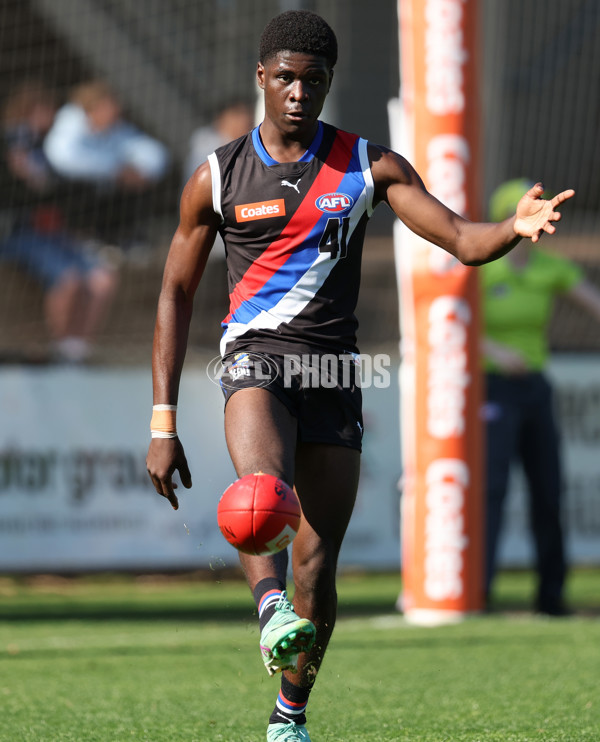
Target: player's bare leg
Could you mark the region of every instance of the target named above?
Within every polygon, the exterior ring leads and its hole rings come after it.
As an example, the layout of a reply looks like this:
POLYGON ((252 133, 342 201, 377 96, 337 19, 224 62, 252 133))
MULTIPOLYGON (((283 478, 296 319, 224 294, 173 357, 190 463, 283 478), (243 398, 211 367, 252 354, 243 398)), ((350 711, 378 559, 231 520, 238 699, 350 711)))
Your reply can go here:
MULTIPOLYGON (((271 392, 261 388, 239 390, 230 398, 226 407, 226 437, 231 457, 239 476, 260 471, 274 475, 293 485, 296 441, 296 420, 287 409, 271 392)), ((287 597, 285 589, 289 553, 285 550, 275 555, 259 557, 240 553, 240 561, 258 607, 261 632, 260 649, 265 667, 271 676, 288 668, 295 670, 299 653, 312 646, 315 636, 315 628, 311 621, 297 615, 287 597)))
MULTIPOLYGON (((284 670, 280 694, 268 726, 268 738, 277 739, 283 728, 293 728, 299 739, 307 739, 304 710, 335 624, 337 608, 336 575, 338 556, 354 505, 359 478, 360 455, 357 450, 336 445, 296 443, 296 420, 270 391, 262 389, 236 391, 226 406, 226 437, 231 457, 239 477, 260 470, 280 477, 286 482, 295 484, 303 510, 301 525, 292 547, 293 573, 295 588, 292 616, 317 628, 313 647, 293 658, 295 672, 274 666, 284 670), (292 708, 292 715, 285 714, 292 708)), ((271 557, 259 557, 240 554, 240 560, 248 582, 260 607, 259 594, 265 585, 273 587, 273 594, 285 583, 287 567, 287 550, 271 557)), ((313 634, 304 634, 300 628, 300 640, 313 639, 313 634)), ((264 634, 273 618, 261 632, 261 645, 264 634)))
POLYGON ((267 741, 272 742, 283 740, 310 740, 306 727, 306 709, 309 697, 334 627, 337 609, 336 574, 338 555, 354 504, 358 482, 360 453, 356 450, 334 445, 312 444, 299 444, 296 465, 296 487, 303 506, 303 517, 300 528, 292 547, 293 572, 295 586, 294 609, 297 614, 309 619, 316 625, 316 639, 311 649, 298 655, 297 673, 283 672, 281 687, 267 729, 267 741))
MULTIPOLYGON (((225 431, 228 450, 234 466, 239 477, 260 471, 277 476, 292 487, 294 482, 296 435, 296 420, 282 403, 270 392, 263 388, 252 388, 238 390, 228 401, 225 410, 225 431)), ((287 550, 271 557, 256 557, 240 553, 240 561, 251 590, 255 588, 258 582, 267 577, 273 577, 285 582, 287 567, 287 550)))
POLYGON ((295 612, 313 622, 317 630, 315 644, 310 652, 300 655, 298 665, 298 674, 287 676, 294 683, 305 687, 313 684, 335 625, 337 609, 336 574, 339 551, 352 514, 357 492, 360 466, 360 452, 340 445, 299 444, 296 463, 296 486, 303 510, 303 518, 292 548, 292 566, 295 588, 293 601, 295 612))

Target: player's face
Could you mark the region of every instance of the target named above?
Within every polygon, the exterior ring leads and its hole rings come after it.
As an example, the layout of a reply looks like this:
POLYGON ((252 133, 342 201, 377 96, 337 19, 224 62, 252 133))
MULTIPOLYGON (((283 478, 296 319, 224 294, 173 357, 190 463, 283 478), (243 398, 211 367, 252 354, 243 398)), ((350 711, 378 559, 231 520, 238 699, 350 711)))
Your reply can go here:
POLYGON ((333 72, 323 57, 291 52, 280 52, 263 65, 259 62, 257 72, 258 85, 264 90, 265 106, 265 118, 270 120, 281 132, 293 137, 312 134, 330 88, 333 72))

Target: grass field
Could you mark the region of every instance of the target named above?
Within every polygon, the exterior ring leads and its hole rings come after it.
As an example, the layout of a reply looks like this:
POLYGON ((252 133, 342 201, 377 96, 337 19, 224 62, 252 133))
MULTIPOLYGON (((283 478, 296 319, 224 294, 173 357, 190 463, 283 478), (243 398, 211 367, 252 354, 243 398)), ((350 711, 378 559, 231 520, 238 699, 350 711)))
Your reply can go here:
MULTIPOLYGON (((30 578, 0 578, 0 740, 8 742, 119 742, 129 740, 156 742, 264 742, 266 723, 278 689, 279 681, 266 675, 257 650, 258 628, 249 592, 236 575, 193 576, 138 578, 106 575, 82 579, 30 578)), ((534 585, 530 573, 503 573, 498 580, 498 612, 470 618, 456 625, 435 628, 409 627, 393 609, 400 587, 398 575, 345 575, 339 580, 340 618, 309 707, 308 724, 313 742, 531 742, 598 742, 600 736, 600 572, 583 569, 572 574, 569 597, 577 613, 563 620, 535 616, 527 610, 534 585)))

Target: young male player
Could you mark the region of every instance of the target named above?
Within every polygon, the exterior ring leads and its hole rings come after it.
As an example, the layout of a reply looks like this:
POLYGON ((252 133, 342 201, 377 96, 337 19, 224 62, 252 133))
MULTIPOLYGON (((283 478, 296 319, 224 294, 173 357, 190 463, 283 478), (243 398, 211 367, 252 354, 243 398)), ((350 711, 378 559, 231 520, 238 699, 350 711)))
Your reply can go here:
POLYGON ((262 658, 270 674, 282 670, 281 689, 267 729, 268 742, 309 741, 304 712, 336 620, 336 562, 357 494, 362 431, 360 390, 348 370, 357 354, 354 311, 358 294, 361 249, 367 221, 376 205, 384 201, 415 232, 470 265, 483 264, 509 251, 523 236, 537 241, 542 232, 553 233, 560 215, 554 209, 574 193, 566 190, 549 201, 542 200, 543 187, 538 183, 521 198, 515 215, 501 223, 471 223, 446 208, 427 191, 417 173, 401 155, 318 121, 332 82, 337 53, 336 35, 321 17, 306 11, 288 11, 270 20, 261 37, 256 79, 264 93, 265 119, 251 133, 217 150, 191 177, 182 194, 180 219, 166 263, 156 322, 153 356, 154 415, 147 467, 157 492, 178 507, 172 475, 177 470, 185 487, 191 487, 191 475, 175 426, 175 412, 194 296, 217 231, 226 243, 231 304, 220 349, 226 365, 225 431, 228 450, 239 477, 262 470, 295 485, 304 515, 291 552, 294 587, 293 608, 285 593, 288 552, 266 557, 240 555, 240 560, 259 610, 262 658), (338 357, 319 385, 302 383, 304 377, 289 359, 338 357), (273 382, 265 387, 265 373, 273 382))

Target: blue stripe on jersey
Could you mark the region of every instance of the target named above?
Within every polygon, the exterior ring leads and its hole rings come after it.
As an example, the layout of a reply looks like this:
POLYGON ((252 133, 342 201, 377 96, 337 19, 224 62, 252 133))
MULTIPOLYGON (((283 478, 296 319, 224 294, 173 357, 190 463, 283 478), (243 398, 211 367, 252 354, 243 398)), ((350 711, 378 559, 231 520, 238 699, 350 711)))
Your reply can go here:
MULTIPOLYGON (((239 306, 230 318, 229 323, 247 324, 263 311, 270 311, 300 280, 305 273, 312 267, 319 255, 319 249, 318 245, 328 220, 337 214, 331 213, 323 213, 301 246, 297 247, 287 260, 256 294, 239 306)), ((337 190, 342 193, 352 194, 356 207, 358 197, 363 191, 365 187, 364 177, 360 165, 358 153, 359 140, 357 139, 353 147, 351 166, 358 166, 359 170, 351 170, 344 175, 337 190)), ((338 215, 343 216, 351 214, 351 210, 338 215)))
MULTIPOLYGON (((259 157, 268 166, 272 166, 280 163, 275 160, 269 155, 262 142, 259 131, 258 125, 252 131, 252 139, 254 147, 259 157)), ((322 122, 318 120, 318 125, 317 132, 309 147, 297 162, 309 162, 313 159, 321 144, 323 138, 324 128, 322 122)))
POLYGON ((299 247, 295 249, 288 259, 256 294, 250 299, 242 303, 230 318, 230 322, 245 324, 263 311, 268 311, 276 305, 313 265, 319 253, 318 247, 311 246, 310 241, 314 241, 313 234, 322 232, 323 227, 318 227, 322 220, 318 220, 317 229, 312 230, 307 240, 299 247))

